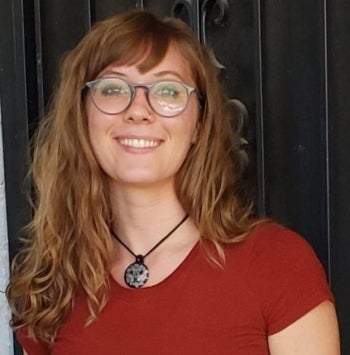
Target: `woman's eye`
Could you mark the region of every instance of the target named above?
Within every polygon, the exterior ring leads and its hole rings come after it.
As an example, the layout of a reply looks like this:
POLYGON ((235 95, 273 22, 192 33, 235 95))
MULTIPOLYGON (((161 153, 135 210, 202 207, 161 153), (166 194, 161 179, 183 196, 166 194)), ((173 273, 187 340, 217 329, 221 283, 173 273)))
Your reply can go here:
POLYGON ((107 86, 100 88, 100 90, 101 94, 106 96, 111 95, 121 95, 125 93, 125 91, 123 87, 119 86, 107 86))
POLYGON ((177 97, 179 93, 176 87, 168 86, 163 86, 159 88, 158 87, 157 94, 163 97, 170 97, 175 98, 177 97))

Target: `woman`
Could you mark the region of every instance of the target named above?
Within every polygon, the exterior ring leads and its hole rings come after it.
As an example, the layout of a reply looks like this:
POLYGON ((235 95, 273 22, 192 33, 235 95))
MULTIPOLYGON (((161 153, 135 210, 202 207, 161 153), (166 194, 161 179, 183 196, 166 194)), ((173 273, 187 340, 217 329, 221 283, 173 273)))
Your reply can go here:
POLYGON ((7 293, 13 313, 13 325, 27 354, 135 354, 141 351, 147 354, 318 354, 339 354, 337 323, 332 298, 321 266, 311 249, 300 237, 278 225, 253 219, 250 207, 244 204, 241 197, 239 138, 231 130, 228 112, 215 69, 209 57, 186 25, 175 19, 160 20, 148 12, 133 11, 99 22, 65 59, 60 82, 50 114, 41 126, 36 140, 32 173, 37 192, 36 208, 27 245, 16 259, 7 293))

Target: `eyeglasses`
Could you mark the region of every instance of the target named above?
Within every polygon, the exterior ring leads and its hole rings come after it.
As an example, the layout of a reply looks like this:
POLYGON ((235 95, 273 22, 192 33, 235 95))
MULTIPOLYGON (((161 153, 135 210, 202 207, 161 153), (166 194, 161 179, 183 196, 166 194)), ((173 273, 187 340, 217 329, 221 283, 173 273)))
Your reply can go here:
POLYGON ((196 89, 178 81, 172 80, 161 80, 146 84, 142 84, 130 83, 120 78, 114 77, 107 77, 88 82, 85 85, 89 88, 94 105, 103 113, 112 115, 120 113, 126 110, 134 100, 137 88, 144 88, 147 100, 151 108, 158 114, 165 117, 173 117, 178 115, 186 109, 191 93, 196 91, 196 89))

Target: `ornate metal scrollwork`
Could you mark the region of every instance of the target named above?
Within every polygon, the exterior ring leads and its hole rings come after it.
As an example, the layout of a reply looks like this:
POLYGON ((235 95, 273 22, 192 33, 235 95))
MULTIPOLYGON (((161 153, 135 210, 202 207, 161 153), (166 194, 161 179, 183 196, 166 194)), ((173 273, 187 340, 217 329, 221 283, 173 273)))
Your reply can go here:
MULTIPOLYGON (((201 42, 205 45, 214 65, 222 71, 226 68, 218 59, 215 54, 212 46, 207 37, 207 30, 211 28, 211 26, 224 26, 227 19, 229 4, 227 0, 178 0, 173 3, 171 14, 173 16, 181 19, 192 27, 196 31, 201 42)), ((248 162, 248 156, 245 150, 247 148, 248 142, 243 136, 248 123, 248 111, 245 105, 239 99, 230 99, 229 104, 234 120, 232 124, 241 137, 241 142, 240 142, 243 158, 242 160, 245 166, 248 162)))
POLYGON ((192 1, 180 0, 178 0, 173 3, 171 10, 171 15, 174 17, 179 18, 185 22, 195 31, 197 31, 197 26, 195 22, 196 22, 197 17, 193 10, 193 5, 192 1))
POLYGON ((221 25, 223 22, 229 5, 227 0, 206 0, 202 1, 188 0, 176 0, 173 4, 171 10, 171 15, 177 18, 181 19, 193 28, 198 34, 198 36, 202 43, 206 45, 206 25, 209 23, 213 23, 216 25, 221 25))
MULTIPOLYGON (((201 16, 200 37, 203 44, 205 44, 214 64, 220 69, 225 69, 225 67, 217 58, 211 45, 207 40, 206 32, 209 24, 211 23, 217 26, 223 26, 228 12, 229 4, 227 0, 204 0, 201 5, 201 9, 200 16, 201 16)), ((230 99, 229 104, 235 121, 233 124, 235 129, 241 137, 240 145, 243 159, 242 162, 246 166, 248 163, 248 155, 245 149, 247 148, 248 142, 243 136, 248 123, 249 116, 248 111, 244 103, 237 99, 230 99)))
POLYGON ((229 104, 232 114, 232 119, 234 119, 233 126, 235 130, 238 134, 240 138, 240 143, 239 141, 241 156, 241 164, 242 164, 241 168, 244 170, 249 163, 249 157, 247 151, 249 144, 248 140, 244 136, 245 131, 247 127, 248 123, 249 114, 247 109, 243 102, 237 99, 230 99, 229 104))
POLYGON ((204 0, 201 5, 200 11, 201 17, 200 37, 202 41, 202 43, 207 44, 206 35, 206 26, 208 21, 213 23, 216 25, 221 25, 225 18, 226 13, 228 9, 229 5, 227 0, 204 0))
POLYGON ((206 33, 208 25, 212 23, 217 26, 223 25, 229 5, 227 0, 204 0, 201 5, 200 10, 200 23, 199 36, 202 42, 206 46, 214 64, 220 69, 224 69, 226 67, 220 63, 215 54, 212 48, 210 43, 208 43, 206 33))

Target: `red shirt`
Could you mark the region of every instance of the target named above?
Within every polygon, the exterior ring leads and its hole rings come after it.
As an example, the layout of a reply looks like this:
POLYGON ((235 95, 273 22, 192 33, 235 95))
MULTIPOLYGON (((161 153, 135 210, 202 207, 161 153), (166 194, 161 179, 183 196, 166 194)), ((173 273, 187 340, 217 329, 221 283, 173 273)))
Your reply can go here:
POLYGON ((168 355, 205 354, 265 355, 269 354, 267 336, 279 332, 325 300, 333 300, 321 265, 310 246, 300 237, 287 229, 275 224, 268 224, 258 228, 243 242, 225 246, 226 261, 223 271, 209 262, 198 243, 177 270, 159 284, 151 287, 133 290, 123 288, 111 279, 110 300, 97 320, 88 326, 84 326, 89 314, 85 298, 78 298, 73 311, 59 332, 50 352, 46 346, 35 342, 25 336, 25 331, 18 331, 18 339, 30 355, 41 355, 48 354, 61 355, 164 354, 168 355))

